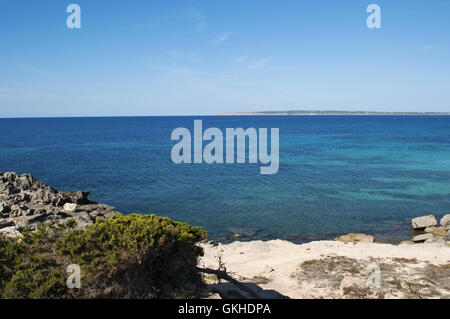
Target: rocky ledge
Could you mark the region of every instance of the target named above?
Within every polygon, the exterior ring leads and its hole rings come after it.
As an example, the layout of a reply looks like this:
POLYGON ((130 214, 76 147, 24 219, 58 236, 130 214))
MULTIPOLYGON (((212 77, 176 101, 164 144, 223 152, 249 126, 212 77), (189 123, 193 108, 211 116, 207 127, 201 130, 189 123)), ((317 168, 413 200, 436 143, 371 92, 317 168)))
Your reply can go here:
POLYGON ((77 222, 77 227, 82 229, 93 223, 97 217, 107 218, 115 214, 114 207, 94 202, 88 198, 89 191, 79 191, 73 192, 56 190, 49 186, 37 180, 29 174, 24 174, 20 175, 13 172, 0 173, 0 233, 9 236, 20 236, 20 232, 28 225, 32 230, 36 229, 39 222, 46 222, 52 225, 65 222, 67 219, 72 218, 77 222))
MULTIPOLYGON (((402 241, 400 245, 407 244, 434 243, 440 243, 450 245, 450 214, 446 214, 440 221, 440 226, 437 226, 438 223, 434 215, 423 216, 412 219, 412 224, 413 236, 410 240, 402 241)), ((375 242, 374 236, 363 234, 359 234, 351 233, 335 238, 335 241, 338 241, 346 243, 352 242, 350 243, 366 242, 371 243, 375 242)))

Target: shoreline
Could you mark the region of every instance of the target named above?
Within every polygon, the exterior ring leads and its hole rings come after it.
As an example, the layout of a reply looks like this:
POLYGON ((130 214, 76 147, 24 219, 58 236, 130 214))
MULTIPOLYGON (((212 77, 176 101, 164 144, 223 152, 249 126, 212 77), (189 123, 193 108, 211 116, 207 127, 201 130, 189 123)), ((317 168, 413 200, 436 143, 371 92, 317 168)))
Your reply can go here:
MULTIPOLYGON (((402 243, 410 241, 412 237, 424 234, 424 230, 411 230, 411 236, 400 239, 393 236, 378 236, 370 232, 364 231, 360 232, 358 231, 346 233, 347 232, 341 232, 343 233, 323 237, 319 236, 314 236, 314 238, 297 239, 285 238, 280 238, 276 237, 272 238, 260 238, 257 236, 248 237, 244 236, 234 237, 233 239, 233 235, 227 236, 230 239, 223 239, 224 236, 216 236, 208 237, 206 241, 207 242, 214 245, 229 245, 238 242, 243 243, 256 242, 260 242, 281 241, 291 243, 295 245, 301 245, 308 244, 314 242, 327 242, 334 241, 341 236, 344 236, 350 234, 361 234, 373 237, 374 239, 373 243, 378 244, 386 244, 396 246, 401 245, 402 243)), ((450 242, 450 233, 448 239, 450 242)))
MULTIPOLYGON (((306 243, 298 244, 285 240, 256 240, 242 241, 240 237, 230 243, 215 242, 207 239, 197 245, 203 249, 204 255, 197 260, 197 267, 214 271, 227 271, 238 284, 227 281, 221 281, 211 273, 202 275, 203 280, 212 298, 311 298, 450 298, 450 213, 441 219, 439 228, 434 216, 422 216, 412 220, 412 225, 418 232, 415 237, 398 245, 377 242, 373 236, 364 234, 346 234, 331 240, 313 240, 306 243), (383 281, 381 286, 368 289, 367 280, 373 270, 377 268, 383 281)), ((94 202, 88 198, 89 191, 65 192, 59 191, 36 180, 29 174, 9 173, 0 174, 0 235, 8 237, 22 237, 22 231, 30 226, 32 231, 36 230, 39 223, 47 222, 53 225, 65 223, 70 219, 76 220, 78 229, 84 229, 95 223, 97 218, 109 218, 119 213, 110 206, 94 202)))
MULTIPOLYGON (((268 241, 234 242, 230 244, 213 246, 208 244, 202 244, 206 254, 199 261, 200 267, 218 268, 219 263, 225 265, 228 272, 233 273, 234 277, 251 289, 261 298, 285 298, 306 299, 329 298, 337 299, 358 298, 450 298, 450 245, 443 245, 435 243, 412 245, 395 245, 376 243, 346 243, 334 241, 317 241, 298 245, 282 240, 268 241), (379 270, 380 278, 380 286, 367 288, 368 279, 375 273, 372 269, 379 270)), ((211 292, 226 297, 251 298, 246 292, 227 283, 220 283, 215 277, 205 277, 211 292)))
MULTIPOLYGON (((213 237, 209 238, 208 236, 207 242, 216 245, 227 245, 239 242, 243 243, 256 242, 282 241, 294 244, 295 245, 301 245, 308 244, 314 242, 334 241, 334 238, 328 237, 320 237, 313 239, 298 240, 294 240, 282 238, 270 238, 266 239, 252 238, 248 239, 244 238, 240 238, 227 240, 216 239, 213 237)), ((382 239, 375 237, 374 243, 380 244, 399 245, 403 242, 408 240, 408 238, 404 238, 404 240, 388 239, 382 239)))

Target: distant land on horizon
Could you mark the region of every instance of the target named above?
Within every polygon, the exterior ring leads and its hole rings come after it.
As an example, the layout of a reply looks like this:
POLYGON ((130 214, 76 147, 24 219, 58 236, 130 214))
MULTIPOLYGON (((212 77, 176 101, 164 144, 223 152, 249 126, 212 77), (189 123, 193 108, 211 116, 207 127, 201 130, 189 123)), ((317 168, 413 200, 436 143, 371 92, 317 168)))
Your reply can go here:
POLYGON ((220 113, 212 114, 217 116, 254 115, 301 115, 305 116, 316 115, 358 115, 362 116, 373 115, 443 115, 447 116, 450 115, 450 112, 384 112, 362 111, 313 111, 297 110, 295 111, 272 111, 250 112, 240 112, 220 113))

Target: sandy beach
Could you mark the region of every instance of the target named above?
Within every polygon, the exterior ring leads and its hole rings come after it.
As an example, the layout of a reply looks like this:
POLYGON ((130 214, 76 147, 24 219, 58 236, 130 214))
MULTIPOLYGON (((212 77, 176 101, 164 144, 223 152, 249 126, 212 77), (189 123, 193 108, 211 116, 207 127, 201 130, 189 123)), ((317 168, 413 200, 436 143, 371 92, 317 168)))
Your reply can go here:
MULTIPOLYGON (((219 268, 219 259, 229 274, 252 289, 262 298, 431 298, 450 298, 450 243, 405 244, 396 245, 373 243, 346 243, 334 241, 316 241, 299 245, 283 240, 266 241, 236 242, 226 245, 220 244, 216 246, 204 244, 205 255, 199 262, 200 267, 219 268), (367 288, 367 279, 375 272, 379 266, 380 280, 380 288, 367 288)), ((250 296, 234 286, 217 280, 211 276, 206 278, 212 291, 229 297, 250 296)))

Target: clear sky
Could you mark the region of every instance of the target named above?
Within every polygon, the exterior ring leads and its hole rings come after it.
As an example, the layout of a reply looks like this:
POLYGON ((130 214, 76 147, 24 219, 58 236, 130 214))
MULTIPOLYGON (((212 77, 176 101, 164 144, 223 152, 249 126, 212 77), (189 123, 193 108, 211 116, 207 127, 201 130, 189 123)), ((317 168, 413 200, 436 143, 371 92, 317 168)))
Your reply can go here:
POLYGON ((200 1, 156 0, 69 0, 0 0, 0 117, 57 116, 177 115, 206 114, 221 112, 279 110, 357 110, 382 111, 450 111, 450 0, 375 0, 371 1, 351 0, 308 1, 296 0, 204 0, 200 1), (376 2, 381 8, 382 29, 369 29, 366 25, 366 6, 376 2), (71 2, 81 6, 81 29, 68 29, 66 8, 71 2))

